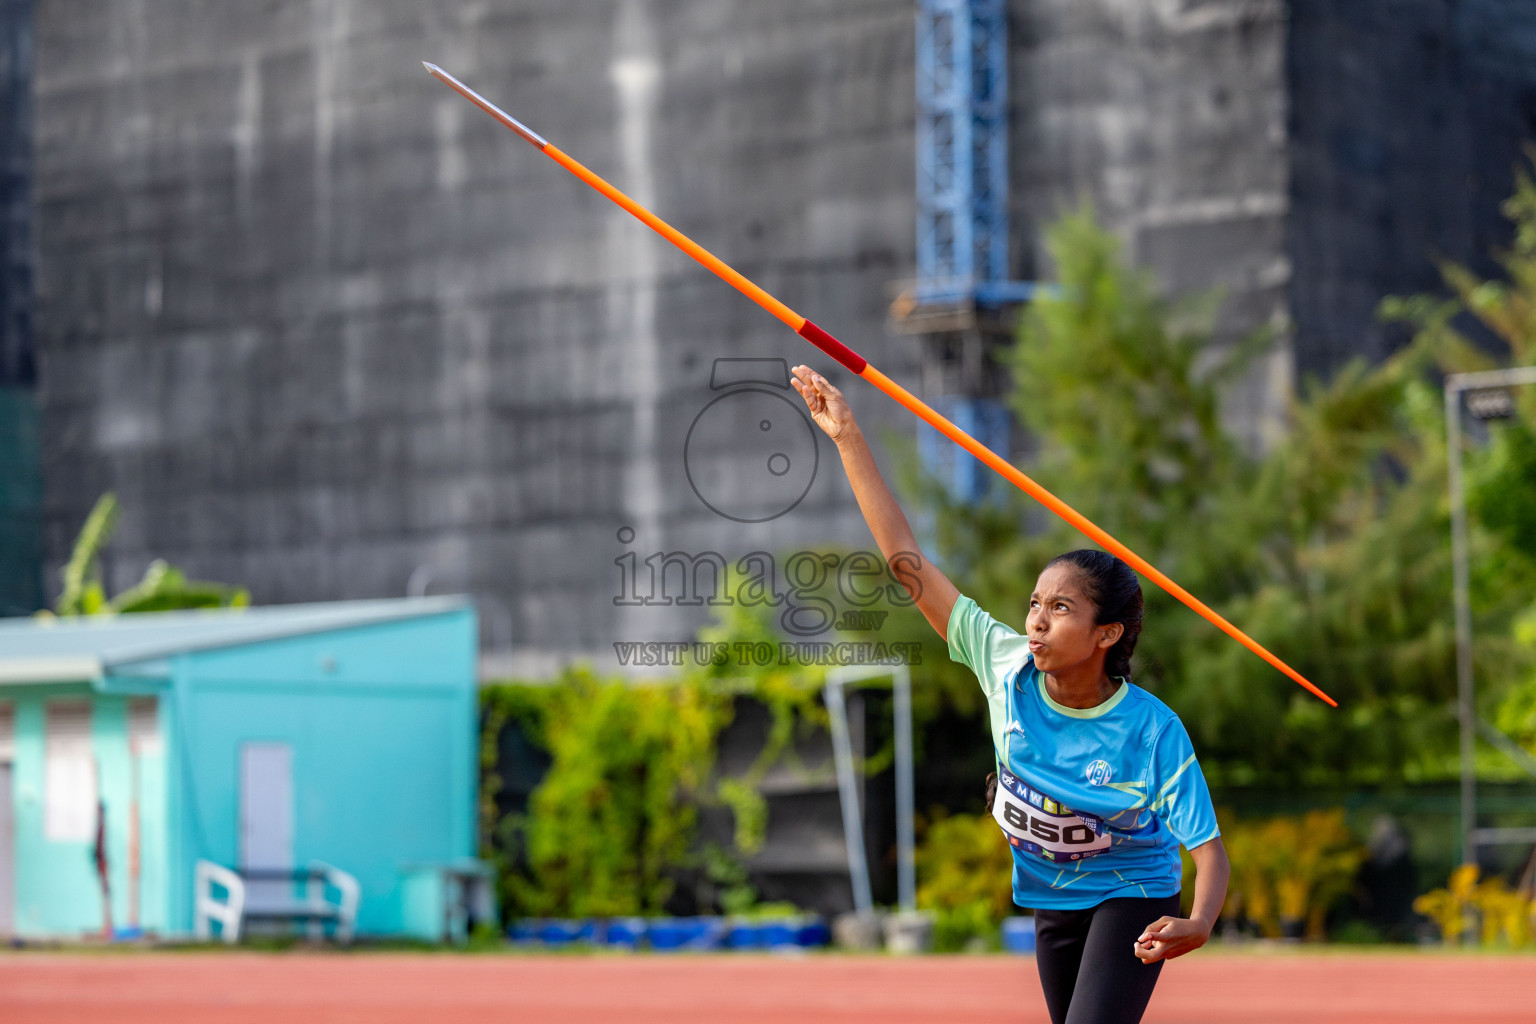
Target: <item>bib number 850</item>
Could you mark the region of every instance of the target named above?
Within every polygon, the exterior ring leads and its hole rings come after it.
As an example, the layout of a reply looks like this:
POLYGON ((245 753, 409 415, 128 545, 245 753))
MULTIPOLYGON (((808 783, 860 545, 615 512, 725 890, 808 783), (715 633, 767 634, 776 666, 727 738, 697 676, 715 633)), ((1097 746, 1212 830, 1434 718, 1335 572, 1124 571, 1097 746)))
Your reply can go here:
POLYGON ((1088 826, 1080 822, 1063 827, 1055 823, 1031 816, 1023 806, 1004 800, 1003 805, 1003 819, 1006 824, 1021 832, 1027 832, 1030 836, 1043 844, 1059 844, 1063 846, 1091 846, 1098 837, 1088 826))

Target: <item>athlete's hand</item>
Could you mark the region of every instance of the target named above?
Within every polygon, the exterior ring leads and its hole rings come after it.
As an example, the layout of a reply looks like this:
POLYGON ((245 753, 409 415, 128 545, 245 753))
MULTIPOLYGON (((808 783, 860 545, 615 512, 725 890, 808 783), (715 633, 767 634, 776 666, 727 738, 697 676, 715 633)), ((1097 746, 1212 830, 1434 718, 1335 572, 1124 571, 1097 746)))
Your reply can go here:
POLYGON ((1211 928, 1201 921, 1165 916, 1160 918, 1145 929, 1134 945, 1134 952, 1137 958, 1146 963, 1172 959, 1200 948, 1209 940, 1211 928))
POLYGON ((858 428, 853 415, 842 393, 825 378, 804 365, 798 365, 793 368, 792 385, 805 401, 814 421, 836 444, 858 433, 858 428))

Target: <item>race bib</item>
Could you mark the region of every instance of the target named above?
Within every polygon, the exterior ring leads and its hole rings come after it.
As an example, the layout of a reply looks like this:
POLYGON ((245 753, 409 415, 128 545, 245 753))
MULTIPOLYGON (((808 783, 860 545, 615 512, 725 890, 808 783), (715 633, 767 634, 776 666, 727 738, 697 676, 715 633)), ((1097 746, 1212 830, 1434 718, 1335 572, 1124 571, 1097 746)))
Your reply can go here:
POLYGON ((1033 788, 1009 771, 1001 771, 992 811, 994 818, 1014 847, 1056 862, 1079 860, 1106 850, 1111 846, 1111 837, 1102 818, 1091 815, 1079 815, 1033 788))

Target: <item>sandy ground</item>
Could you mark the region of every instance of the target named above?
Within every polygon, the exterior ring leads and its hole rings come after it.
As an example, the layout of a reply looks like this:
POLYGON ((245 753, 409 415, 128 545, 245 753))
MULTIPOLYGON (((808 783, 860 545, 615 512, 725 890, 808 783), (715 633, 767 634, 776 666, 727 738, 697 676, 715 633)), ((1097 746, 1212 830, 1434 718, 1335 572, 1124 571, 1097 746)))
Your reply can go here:
MULTIPOLYGON (((520 1024, 784 1022, 826 1024, 856 1022, 1048 1023, 1030 958, 970 956, 910 958, 828 955, 792 959, 767 956, 575 956, 372 953, 25 953, 0 955, 0 1021, 10 1024, 178 1024, 196 1022, 308 1022, 376 1024, 435 1021, 514 1021, 520 1024)), ((1204 951, 1169 964, 1145 1020, 1150 1024, 1402 1024, 1416 1022, 1527 1024, 1536 1020, 1536 956, 1449 955, 1428 953, 1244 952, 1204 951)))

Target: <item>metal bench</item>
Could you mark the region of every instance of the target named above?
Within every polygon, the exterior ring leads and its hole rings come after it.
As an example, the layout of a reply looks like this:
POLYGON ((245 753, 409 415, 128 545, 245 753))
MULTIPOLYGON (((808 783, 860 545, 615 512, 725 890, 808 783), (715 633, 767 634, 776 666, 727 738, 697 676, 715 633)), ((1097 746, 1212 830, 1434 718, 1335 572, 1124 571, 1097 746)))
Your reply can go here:
POLYGON ((212 922, 220 925, 219 937, 229 944, 235 944, 251 922, 305 922, 310 939, 323 939, 327 922, 333 922, 333 938, 343 946, 352 942, 360 890, 355 877, 324 862, 312 862, 308 867, 297 869, 248 868, 234 871, 202 859, 195 867, 195 933, 199 939, 212 939, 212 922), (251 883, 304 882, 302 894, 286 898, 252 900, 251 883), (326 897, 331 888, 340 895, 335 903, 326 897), (223 888, 225 895, 222 901, 214 894, 214 888, 223 888))

